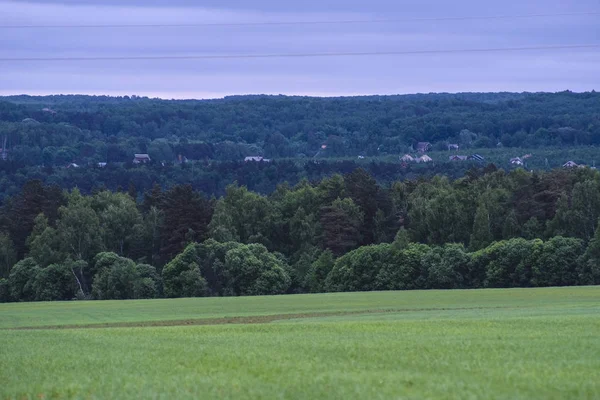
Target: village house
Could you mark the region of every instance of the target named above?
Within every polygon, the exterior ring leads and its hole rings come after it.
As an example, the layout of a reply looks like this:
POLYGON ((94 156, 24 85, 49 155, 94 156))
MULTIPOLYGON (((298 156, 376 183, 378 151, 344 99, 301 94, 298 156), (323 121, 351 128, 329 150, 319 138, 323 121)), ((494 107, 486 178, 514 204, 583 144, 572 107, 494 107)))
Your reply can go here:
POLYGON ((406 154, 404 156, 400 157, 400 161, 405 162, 414 162, 415 160, 416 159, 411 156, 412 155, 406 154))
POLYGON ((572 161, 569 161, 564 164, 563 165, 564 168, 574 168, 579 167, 579 165, 572 161))
POLYGON ((474 154, 468 157, 469 160, 477 161, 481 162, 485 161, 485 158, 478 154, 474 154))
POLYGON ((416 159, 416 162, 419 163, 425 163, 432 162, 433 160, 432 158, 426 155, 424 155, 416 159))
POLYGON ((524 164, 522 159, 518 157, 517 157, 510 159, 510 163, 513 165, 517 165, 522 166, 524 164))
POLYGON ((457 144, 448 144, 448 150, 459 150, 459 145, 457 144))
POLYGON ((244 161, 247 162, 268 162, 272 161, 270 159, 266 159, 261 156, 247 156, 249 157, 245 157, 244 161))
POLYGON ((66 168, 70 169, 71 168, 79 168, 79 165, 75 163, 71 163, 67 165, 66 168))
POLYGON ((452 155, 454 156, 449 156, 449 160, 452 161, 465 161, 469 158, 467 156, 459 155, 452 155))
POLYGON ((428 142, 418 142, 417 145, 417 151, 420 153, 424 153, 430 150, 431 150, 432 145, 428 142))
POLYGON ((151 161, 151 159, 148 154, 135 154, 134 156, 133 163, 136 164, 143 164, 147 163, 151 161))
POLYGON ((107 163, 105 162, 98 162, 97 165, 99 168, 103 168, 106 167, 107 163))

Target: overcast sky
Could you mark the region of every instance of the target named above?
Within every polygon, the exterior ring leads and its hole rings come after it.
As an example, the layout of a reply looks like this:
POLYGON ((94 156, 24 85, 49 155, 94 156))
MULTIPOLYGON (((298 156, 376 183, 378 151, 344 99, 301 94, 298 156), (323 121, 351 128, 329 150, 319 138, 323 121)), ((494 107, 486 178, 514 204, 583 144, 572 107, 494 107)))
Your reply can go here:
MULTIPOLYGON (((492 3, 479 0, 425 0, 415 1, 379 0, 307 0, 290 2, 278 0, 68 0, 8 1, 0 0, 0 58, 152 56, 362 52, 497 48, 600 43, 600 15, 468 20, 405 21, 406 19, 592 12, 600 11, 599 0, 506 0, 492 3), (175 24, 358 20, 402 19, 406 22, 316 25, 287 25, 86 29, 5 29, 5 25, 140 24, 175 24)), ((584 91, 600 89, 600 48, 516 52, 302 58, 184 60, 151 60, 0 62, 0 94, 64 94, 68 93, 126 95, 134 94, 166 98, 212 98, 235 94, 350 95, 477 91, 584 91)))

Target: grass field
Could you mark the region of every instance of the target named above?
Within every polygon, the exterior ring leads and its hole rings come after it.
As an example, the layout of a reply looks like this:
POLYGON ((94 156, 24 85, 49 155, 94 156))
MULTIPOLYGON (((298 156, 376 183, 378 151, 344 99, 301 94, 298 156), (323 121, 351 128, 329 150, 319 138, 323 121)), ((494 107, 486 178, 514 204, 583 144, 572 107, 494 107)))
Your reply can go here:
POLYGON ((100 399, 135 398, 186 399, 209 398, 288 398, 527 399, 600 399, 600 287, 570 288, 359 293, 265 297, 92 302, 0 304, 0 398, 35 399, 67 398, 100 399))

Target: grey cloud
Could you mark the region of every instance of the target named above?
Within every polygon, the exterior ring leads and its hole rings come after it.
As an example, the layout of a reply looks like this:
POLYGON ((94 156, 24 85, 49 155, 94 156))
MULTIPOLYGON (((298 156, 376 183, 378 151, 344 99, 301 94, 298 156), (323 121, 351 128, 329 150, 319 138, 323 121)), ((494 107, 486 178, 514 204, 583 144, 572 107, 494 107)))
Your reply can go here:
MULTIPOLYGON (((154 95, 164 97, 210 97, 244 93, 273 93, 335 95, 445 91, 534 91, 571 89, 578 91, 598 89, 600 56, 596 49, 502 53, 406 56, 247 60, 220 60, 108 61, 60 63, 0 63, 0 93, 90 93, 154 95)), ((448 49, 528 46, 558 44, 593 43, 600 37, 599 16, 580 16, 531 19, 408 22, 378 24, 140 29, 0 30, 0 54, 4 57, 217 54, 271 54, 276 53, 397 51, 423 49, 448 49)), ((0 0, 0 24, 79 24, 160 23, 326 20, 368 18, 396 18, 570 12, 593 10, 593 2, 583 0, 575 6, 554 0, 525 2, 510 0, 492 6, 472 1, 447 3, 443 0, 429 0, 408 5, 390 1, 302 2, 248 1, 202 1, 200 8, 197 1, 52 1, 20 2, 0 0)))

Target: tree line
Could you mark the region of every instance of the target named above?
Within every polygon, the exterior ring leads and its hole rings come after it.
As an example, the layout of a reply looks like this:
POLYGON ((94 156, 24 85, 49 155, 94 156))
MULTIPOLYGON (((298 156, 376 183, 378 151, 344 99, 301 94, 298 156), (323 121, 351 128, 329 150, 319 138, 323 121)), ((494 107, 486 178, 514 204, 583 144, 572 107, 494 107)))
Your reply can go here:
POLYGON ((406 153, 419 142, 431 142, 435 149, 445 149, 448 143, 458 144, 463 148, 521 147, 600 145, 600 96, 597 92, 580 93, 562 92, 557 93, 478 93, 322 98, 274 96, 241 96, 209 101, 172 101, 134 97, 70 96, 13 96, 0 98, 0 139, 6 139, 13 161, 25 166, 64 166, 69 163, 130 162, 134 153, 148 153, 154 160, 169 162, 176 160, 180 155, 192 160, 238 161, 249 155, 261 155, 272 159, 312 157, 318 152, 324 157, 375 156, 406 153))
POLYGON ((177 185, 165 190, 158 185, 140 194, 133 185, 123 192, 101 190, 86 196, 76 189, 67 191, 36 181, 27 182, 20 194, 6 201, 0 211, 0 293, 4 301, 149 298, 160 297, 245 295, 363 290, 534 286, 600 284, 600 234, 597 227, 600 214, 600 173, 590 168, 533 173, 520 170, 507 172, 490 166, 484 170, 469 170, 465 176, 454 181, 442 176, 380 184, 363 168, 310 183, 306 179, 293 186, 281 183, 270 195, 262 195, 237 184, 229 185, 221 198, 207 198, 188 185, 177 185))

